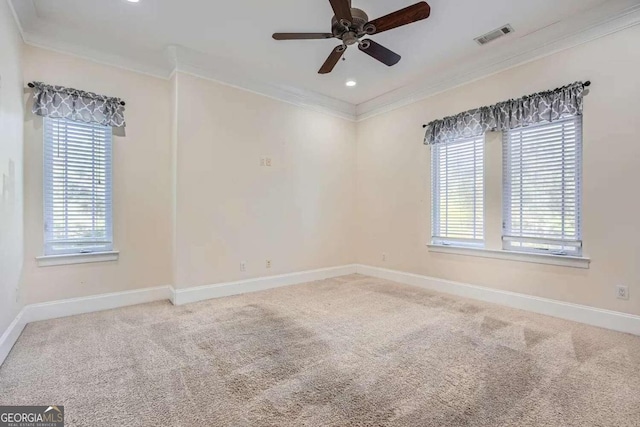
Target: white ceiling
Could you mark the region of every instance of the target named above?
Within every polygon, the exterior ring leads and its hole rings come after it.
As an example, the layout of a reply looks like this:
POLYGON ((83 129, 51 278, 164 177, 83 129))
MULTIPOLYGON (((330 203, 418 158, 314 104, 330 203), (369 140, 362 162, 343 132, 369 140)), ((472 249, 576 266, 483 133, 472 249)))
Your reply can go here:
MULTIPOLYGON (((461 75, 482 65, 487 69, 516 56, 522 57, 523 51, 535 53, 544 47, 592 30, 596 26, 639 12, 639 0, 427 0, 433 10, 429 19, 374 36, 373 39, 402 55, 402 61, 394 67, 387 67, 352 47, 330 75, 318 75, 317 71, 338 41, 334 39, 306 41, 273 41, 272 32, 329 32, 332 11, 328 0, 248 0, 227 2, 206 0, 141 0, 137 3, 119 0, 12 0, 26 42, 89 57, 102 61, 166 77, 176 68, 188 70, 251 89, 260 88, 288 92, 347 114, 364 113, 363 106, 396 102, 401 97, 426 88, 425 82, 434 87, 450 79, 453 73, 461 75), (473 38, 508 23, 514 27, 515 33, 485 46, 476 45, 473 38), (344 81, 354 78, 359 84, 354 88, 345 88, 344 81)), ((418 0, 353 0, 353 6, 364 9, 372 19, 412 4, 418 0)))

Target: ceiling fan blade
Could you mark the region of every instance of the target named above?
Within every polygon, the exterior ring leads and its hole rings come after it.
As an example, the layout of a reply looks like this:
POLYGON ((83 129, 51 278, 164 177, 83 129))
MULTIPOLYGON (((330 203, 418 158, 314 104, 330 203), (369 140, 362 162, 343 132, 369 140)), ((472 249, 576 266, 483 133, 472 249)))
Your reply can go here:
POLYGON ((320 74, 326 74, 331 72, 334 68, 343 55, 346 50, 346 46, 340 45, 334 49, 327 59, 318 72, 320 74))
POLYGON ((297 40, 318 39, 327 39, 335 37, 330 33, 274 33, 272 37, 276 40, 297 40))
POLYGON ((335 15, 338 21, 342 19, 348 20, 349 22, 353 23, 353 18, 351 13, 351 9, 350 0, 329 0, 333 9, 335 15))
POLYGON ((394 52, 381 45, 370 39, 366 39, 358 46, 360 50, 388 66, 392 66, 396 64, 401 60, 401 56, 394 52))
POLYGON ((369 33, 371 34, 377 34, 392 29, 418 21, 426 19, 430 16, 430 7, 426 2, 422 1, 413 5, 374 20, 369 22, 367 25, 374 25, 375 31, 369 33))

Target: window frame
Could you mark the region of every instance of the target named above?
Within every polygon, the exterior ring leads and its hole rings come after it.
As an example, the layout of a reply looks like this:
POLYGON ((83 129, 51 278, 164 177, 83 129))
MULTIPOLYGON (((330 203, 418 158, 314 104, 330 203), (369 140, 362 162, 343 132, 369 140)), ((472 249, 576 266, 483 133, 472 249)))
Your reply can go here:
MULTIPOLYGON (((517 128, 503 132, 502 142, 503 146, 502 153, 503 167, 502 192, 503 196, 502 205, 502 250, 529 254, 579 258, 583 256, 582 215, 583 169, 583 117, 579 115, 556 121, 542 123, 522 128, 517 128), (511 140, 512 132, 520 132, 524 130, 533 130, 562 124, 574 121, 576 130, 575 143, 575 164, 574 168, 575 180, 575 241, 552 239, 542 237, 512 236, 508 235, 512 207, 511 200, 512 192, 510 168, 509 145, 511 140), (564 249, 554 250, 536 247, 515 246, 515 242, 544 245, 544 244, 562 246, 563 248, 575 247, 575 251, 571 252, 564 249)), ((564 139, 561 145, 565 145, 564 139)))
POLYGON ((450 141, 432 145, 431 148, 431 234, 430 245, 435 246, 458 248, 485 249, 486 243, 486 138, 486 134, 472 137, 460 138, 450 141), (438 187, 440 179, 438 173, 439 167, 437 163, 440 157, 440 145, 445 144, 452 144, 469 142, 478 140, 482 148, 482 187, 482 206, 481 210, 482 216, 482 239, 449 238, 440 236, 436 232, 440 223, 441 214, 438 210, 440 205, 437 201, 437 198, 440 193, 438 187))
MULTIPOLYGON (((87 123, 64 118, 43 117, 43 227, 44 237, 43 247, 44 257, 38 258, 51 258, 84 256, 92 258, 97 254, 113 253, 113 195, 113 134, 112 127, 91 123, 87 123), (81 246, 62 248, 55 248, 56 244, 61 245, 62 243, 52 238, 52 233, 49 229, 53 220, 53 193, 54 189, 53 162, 54 139, 47 136, 54 122, 75 123, 81 126, 93 128, 101 128, 105 136, 104 142, 105 148, 104 170, 105 190, 105 239, 92 245, 90 240, 87 245, 81 245, 82 240, 76 242, 81 246)), ((74 245, 70 240, 69 245, 74 245)))

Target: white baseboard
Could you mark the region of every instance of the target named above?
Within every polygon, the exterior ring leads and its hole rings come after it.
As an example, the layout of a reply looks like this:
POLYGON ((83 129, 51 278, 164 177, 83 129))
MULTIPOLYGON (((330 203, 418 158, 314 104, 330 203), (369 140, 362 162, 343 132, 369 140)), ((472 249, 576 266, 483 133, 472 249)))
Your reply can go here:
POLYGON ((170 286, 159 286, 161 287, 148 288, 83 297, 27 305, 19 313, 0 339, 0 365, 2 364, 26 325, 31 322, 39 321, 99 311, 156 301, 170 299, 172 295, 170 286))
POLYGON ((0 338, 0 365, 1 365, 26 325, 30 322, 52 319, 168 299, 175 305, 180 305, 210 299, 299 284, 357 273, 436 291, 488 302, 623 332, 640 335, 640 316, 569 303, 516 293, 456 282, 410 273, 363 265, 347 265, 320 269, 182 289, 174 289, 170 286, 163 286, 41 303, 25 306, 0 338))
POLYGON ((405 272, 363 265, 357 265, 357 273, 419 287, 426 289, 502 305, 514 308, 546 315, 636 335, 640 335, 640 316, 554 300, 467 284, 405 272))
POLYGON ((39 321, 106 310, 133 305, 168 299, 175 305, 180 305, 203 300, 222 297, 321 280, 356 273, 356 265, 348 265, 251 279, 205 286, 182 289, 175 289, 171 286, 164 286, 89 296, 28 305, 23 308, 0 339, 0 365, 2 364, 26 325, 31 322, 39 321))
POLYGON ((171 298, 171 290, 170 286, 159 286, 161 287, 145 288, 128 291, 117 292, 69 299, 28 305, 24 308, 26 316, 27 322, 46 320, 75 315, 112 309, 116 308, 162 300, 166 300, 171 298))
POLYGON ((265 290, 279 287, 288 286, 352 274, 356 273, 356 265, 340 266, 278 275, 210 285, 181 289, 173 289, 174 294, 172 299, 173 305, 181 305, 209 299, 265 290))
POLYGON ((0 366, 4 361, 6 357, 7 357, 13 346, 18 339, 23 330, 27 323, 25 319, 25 309, 23 308, 19 313, 0 338, 0 366))

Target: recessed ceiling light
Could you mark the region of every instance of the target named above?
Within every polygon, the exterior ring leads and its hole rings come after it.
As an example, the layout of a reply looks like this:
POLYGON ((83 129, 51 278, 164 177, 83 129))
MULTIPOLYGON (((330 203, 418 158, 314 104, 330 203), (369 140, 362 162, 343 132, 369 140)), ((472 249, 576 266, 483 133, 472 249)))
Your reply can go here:
POLYGON ((135 3, 139 2, 139 0, 126 0, 133 3, 135 3))
POLYGON ((353 87, 357 85, 357 82, 353 80, 349 80, 344 84, 349 87, 353 87))

